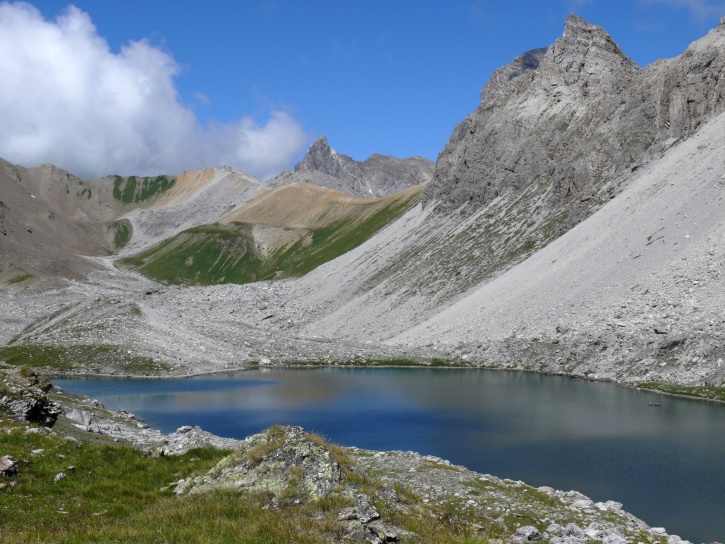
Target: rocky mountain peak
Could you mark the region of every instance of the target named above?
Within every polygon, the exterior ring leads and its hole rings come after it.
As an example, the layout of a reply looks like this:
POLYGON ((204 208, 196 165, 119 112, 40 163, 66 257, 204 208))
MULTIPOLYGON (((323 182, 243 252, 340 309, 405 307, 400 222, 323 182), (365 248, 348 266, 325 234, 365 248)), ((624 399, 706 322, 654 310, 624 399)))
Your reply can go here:
POLYGON ((330 146, 324 135, 313 142, 305 156, 295 167, 295 172, 312 171, 319 171, 331 175, 340 175, 340 165, 338 160, 336 160, 337 154, 330 146))
POLYGON ((625 55, 607 32, 598 26, 590 24, 577 15, 570 14, 565 23, 563 35, 550 47, 554 62, 562 67, 566 75, 566 83, 570 84, 575 83, 582 79, 595 78, 601 79, 621 71, 633 71, 638 67, 629 57, 625 55))
POLYGON ((424 204, 437 200, 440 212, 464 206, 484 207, 500 196, 521 191, 537 182, 550 214, 563 213, 569 219, 559 227, 562 232, 586 217, 593 198, 627 171, 655 156, 674 141, 690 134, 706 121, 724 110, 722 98, 725 86, 725 32, 719 27, 691 45, 681 56, 640 69, 619 47, 607 32, 575 15, 566 20, 563 35, 542 54, 540 49, 527 53, 495 72, 484 88, 480 107, 458 125, 438 159, 435 177, 426 189, 424 204))
POLYGON ((434 166, 430 160, 422 157, 413 157, 404 159, 374 154, 364 161, 359 162, 346 155, 338 153, 331 148, 326 137, 322 136, 313 142, 305 156, 295 167, 294 172, 285 171, 268 182, 268 186, 275 187, 302 182, 323 186, 341 192, 362 197, 380 197, 392 194, 417 184, 427 182, 432 178, 434 166))

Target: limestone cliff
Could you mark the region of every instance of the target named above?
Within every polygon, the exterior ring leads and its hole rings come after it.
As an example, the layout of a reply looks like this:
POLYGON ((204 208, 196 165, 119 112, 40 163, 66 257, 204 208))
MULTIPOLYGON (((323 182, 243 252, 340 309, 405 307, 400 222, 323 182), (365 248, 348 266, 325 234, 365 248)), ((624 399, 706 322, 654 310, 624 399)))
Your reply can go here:
POLYGON ((547 49, 530 51, 496 72, 482 90, 480 106, 457 127, 438 160, 434 178, 426 190, 425 203, 437 203, 439 211, 446 212, 466 204, 483 207, 505 192, 522 190, 534 183, 544 181, 549 190, 548 204, 551 211, 563 203, 570 215, 564 230, 588 216, 586 203, 608 183, 691 132, 725 108, 722 98, 725 82, 721 76, 725 65, 725 26, 721 25, 693 44, 679 57, 640 68, 626 56, 603 29, 571 14, 566 22, 563 36, 547 49))

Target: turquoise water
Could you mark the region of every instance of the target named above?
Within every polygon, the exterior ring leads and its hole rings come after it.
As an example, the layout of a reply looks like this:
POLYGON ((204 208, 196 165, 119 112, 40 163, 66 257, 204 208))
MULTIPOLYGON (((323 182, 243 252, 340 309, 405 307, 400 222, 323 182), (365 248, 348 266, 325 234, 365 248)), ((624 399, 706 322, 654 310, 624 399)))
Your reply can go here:
POLYGON ((480 472, 565 490, 577 489, 597 501, 615 500, 652 526, 661 526, 697 544, 725 538, 725 406, 638 392, 609 384, 522 373, 469 370, 320 368, 257 370, 229 375, 178 380, 53 379, 62 389, 95 397, 111 409, 124 408, 146 419, 150 425, 169 433, 182 425, 197 425, 218 435, 242 438, 276 423, 300 425, 341 444, 380 450, 410 450, 441 457, 480 472), (648 402, 660 402, 660 407, 648 406, 648 402))

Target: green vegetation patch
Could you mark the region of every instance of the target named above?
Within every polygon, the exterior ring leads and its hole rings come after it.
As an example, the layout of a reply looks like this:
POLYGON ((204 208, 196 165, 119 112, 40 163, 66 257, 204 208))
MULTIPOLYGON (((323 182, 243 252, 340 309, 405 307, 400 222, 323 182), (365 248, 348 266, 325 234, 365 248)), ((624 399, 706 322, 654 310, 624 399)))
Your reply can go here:
POLYGON ((146 202, 163 193, 175 185, 176 179, 161 175, 154 177, 141 177, 131 176, 127 178, 119 176, 114 176, 113 198, 125 204, 130 204, 142 202, 146 202))
MULTIPOLYGON (((361 219, 357 218, 346 219, 334 222, 327 226, 310 230, 310 238, 306 237, 270 256, 268 269, 274 268, 282 273, 276 275, 281 277, 301 276, 323 264, 353 249, 366 241, 379 231, 397 219, 418 202, 421 194, 415 194, 406 199, 393 202, 372 215, 361 219)), ((271 279, 272 275, 268 273, 269 277, 264 279, 271 279)))
POLYGON ((643 382, 636 384, 638 388, 662 392, 664 393, 718 401, 725 402, 725 387, 697 386, 690 386, 667 384, 652 382, 643 382))
POLYGON ((184 231, 152 248, 132 257, 121 259, 119 263, 136 269, 146 276, 165 284, 184 284, 207 285, 217 283, 249 283, 257 280, 263 263, 255 247, 250 224, 236 223, 229 225, 214 225, 197 227, 184 231))
MULTIPOLYGON (((46 542, 68 543, 91 542, 205 543, 322 543, 340 540, 343 528, 337 520, 338 512, 350 503, 339 496, 331 496, 303 505, 291 504, 281 509, 269 508, 269 496, 224 491, 178 498, 171 495, 172 483, 184 478, 204 474, 230 452, 199 448, 180 456, 149 457, 128 446, 85 444, 41 433, 27 434, 19 427, 0 434, 0 449, 3 453, 29 462, 12 481, 0 490, 0 523, 3 543, 46 542), (33 456, 32 450, 44 450, 33 456), (54 480, 62 472, 66 477, 54 480)), ((409 510, 386 508, 381 512, 386 520, 424 536, 425 542, 460 544, 487 541, 467 526, 455 523, 438 511, 406 513, 417 509, 420 499, 397 485, 396 490, 409 510)), ((380 491, 385 487, 377 478, 356 476, 371 491, 380 491)))
POLYGON ((306 235, 290 245, 276 250, 265 256, 257 250, 252 230, 253 225, 246 223, 233 223, 228 225, 214 224, 189 229, 137 255, 119 260, 119 265, 132 267, 148 277, 165 284, 208 285, 222 283, 235 283, 239 284, 304 275, 319 266, 357 247, 400 216, 419 201, 420 194, 415 194, 407 198, 396 201, 367 217, 353 217, 335 222, 323 227, 309 229, 306 235))
POLYGON ((113 236, 113 251, 118 251, 127 245, 131 238, 132 234, 132 225, 128 219, 122 219, 109 223, 108 227, 113 236))
MULTIPOLYGON (((170 534, 182 528, 173 529, 174 516, 163 522, 157 517, 141 515, 148 509, 162 508, 165 502, 169 515, 175 512, 176 501, 160 489, 179 478, 179 473, 188 476, 205 472, 228 452, 205 449, 194 450, 182 456, 146 457, 139 451, 128 447, 83 445, 70 440, 39 434, 25 434, 22 427, 0 434, 0 446, 3 453, 29 462, 11 484, 0 490, 0 523, 4 542, 83 542, 158 541, 150 534, 138 540, 132 536, 141 527, 145 533, 155 534, 162 541, 178 541, 173 538, 163 538, 162 526, 170 534), (66 477, 55 482, 56 475, 62 472, 66 477), (34 455, 30 452, 39 449, 44 451, 34 455)), ((208 526, 201 529, 201 534, 212 529, 208 526)))
POLYGON ((32 274, 28 273, 22 273, 20 274, 15 276, 11 278, 4 283, 8 284, 17 284, 34 278, 36 277, 32 274))
POLYGON ((88 370, 93 371, 99 371, 105 367, 111 367, 122 372, 137 374, 154 374, 167 371, 170 367, 165 363, 159 362, 150 357, 130 354, 124 349, 118 346, 108 345, 88 345, 84 344, 63 346, 59 346, 36 344, 17 344, 0 347, 0 360, 15 366, 28 366, 32 368, 52 372, 64 372, 88 370))

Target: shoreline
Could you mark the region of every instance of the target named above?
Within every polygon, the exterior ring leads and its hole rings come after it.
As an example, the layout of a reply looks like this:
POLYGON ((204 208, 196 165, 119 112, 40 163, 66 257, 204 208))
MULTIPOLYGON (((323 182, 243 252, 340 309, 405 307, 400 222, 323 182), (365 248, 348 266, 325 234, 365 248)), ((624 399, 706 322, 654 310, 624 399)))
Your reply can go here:
POLYGON ((112 374, 83 372, 79 373, 57 372, 51 373, 43 372, 49 379, 102 378, 125 380, 162 380, 189 379, 207 376, 211 376, 266 369, 292 369, 297 368, 303 370, 322 368, 378 369, 447 370, 505 371, 564 377, 572 380, 608 383, 621 387, 638 391, 658 394, 663 396, 725 405, 725 400, 713 399, 707 397, 668 392, 657 389, 642 387, 631 383, 621 382, 608 378, 593 378, 585 376, 554 372, 509 368, 492 367, 470 364, 435 365, 417 364, 403 365, 387 364, 336 364, 332 363, 316 364, 295 364, 277 363, 269 365, 262 365, 258 364, 231 369, 205 370, 191 373, 162 375, 112 374))

